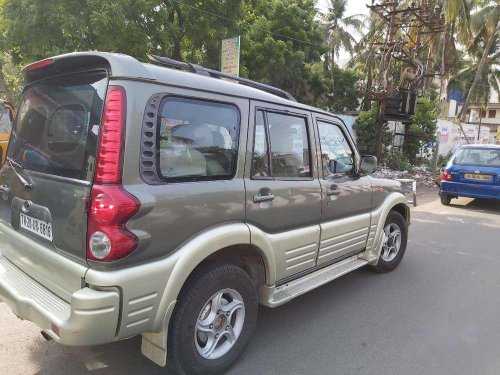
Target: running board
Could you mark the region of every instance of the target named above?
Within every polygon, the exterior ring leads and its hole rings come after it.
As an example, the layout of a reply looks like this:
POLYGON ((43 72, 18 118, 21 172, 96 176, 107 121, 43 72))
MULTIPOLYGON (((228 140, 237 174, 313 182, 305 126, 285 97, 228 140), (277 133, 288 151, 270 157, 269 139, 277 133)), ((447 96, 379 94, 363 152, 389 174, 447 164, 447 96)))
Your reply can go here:
POLYGON ((358 256, 354 256, 347 259, 324 268, 295 280, 289 282, 280 286, 263 286, 261 293, 261 304, 270 307, 276 307, 286 303, 295 298, 325 284, 346 274, 368 264, 368 260, 358 258, 358 256))

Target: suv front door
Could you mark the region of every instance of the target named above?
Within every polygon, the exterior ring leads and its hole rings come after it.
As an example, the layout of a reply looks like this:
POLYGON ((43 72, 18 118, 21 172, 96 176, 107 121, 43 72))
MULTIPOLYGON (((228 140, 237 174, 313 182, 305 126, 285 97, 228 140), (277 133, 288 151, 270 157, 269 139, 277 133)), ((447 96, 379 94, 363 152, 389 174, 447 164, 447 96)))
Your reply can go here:
MULTIPOLYGON (((270 242, 275 256, 276 266, 276 277, 278 281, 314 267, 316 263, 320 233, 319 222, 321 214, 321 193, 314 149, 314 134, 311 127, 312 121, 310 112, 284 108, 267 103, 252 102, 248 142, 247 166, 245 174, 246 200, 246 220, 252 230, 257 231, 270 242)), ((254 232, 252 238, 258 237, 254 232)))
POLYGON ((365 249, 370 230, 372 192, 371 179, 367 176, 363 176, 358 173, 358 167, 360 158, 353 144, 352 139, 341 122, 335 119, 331 119, 315 116, 318 145, 321 157, 320 168, 320 181, 322 188, 322 207, 320 248, 318 254, 317 265, 336 262, 361 252, 365 249))

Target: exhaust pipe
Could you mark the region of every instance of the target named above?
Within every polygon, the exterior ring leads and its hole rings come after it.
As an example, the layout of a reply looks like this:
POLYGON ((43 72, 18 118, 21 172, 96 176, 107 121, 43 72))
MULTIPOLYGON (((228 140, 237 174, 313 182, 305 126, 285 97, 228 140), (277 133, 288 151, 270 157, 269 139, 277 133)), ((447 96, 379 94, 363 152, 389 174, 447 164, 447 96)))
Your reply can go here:
POLYGON ((40 332, 42 336, 46 341, 50 341, 54 339, 48 334, 44 331, 42 331, 40 332))

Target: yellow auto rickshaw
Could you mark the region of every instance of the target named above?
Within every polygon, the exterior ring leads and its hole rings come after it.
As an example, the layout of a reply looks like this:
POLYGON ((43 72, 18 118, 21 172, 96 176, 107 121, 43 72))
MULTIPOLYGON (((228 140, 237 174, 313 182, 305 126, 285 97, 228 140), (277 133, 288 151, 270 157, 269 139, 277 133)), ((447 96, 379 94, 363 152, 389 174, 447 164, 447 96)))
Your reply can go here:
POLYGON ((15 110, 12 104, 6 101, 0 100, 0 162, 3 164, 7 151, 8 144, 10 137, 15 116, 15 110))

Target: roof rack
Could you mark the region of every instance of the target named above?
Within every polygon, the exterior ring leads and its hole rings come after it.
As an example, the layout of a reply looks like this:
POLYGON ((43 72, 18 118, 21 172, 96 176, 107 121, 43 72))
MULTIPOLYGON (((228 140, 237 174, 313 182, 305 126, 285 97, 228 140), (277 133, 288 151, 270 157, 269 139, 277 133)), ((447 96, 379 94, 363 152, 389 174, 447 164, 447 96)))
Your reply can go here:
POLYGON ((189 71, 196 74, 207 76, 215 78, 232 80, 244 85, 258 89, 278 96, 289 100, 296 101, 296 99, 289 93, 281 89, 275 87, 232 75, 203 67, 195 64, 179 61, 166 57, 159 56, 151 54, 147 54, 148 58, 152 61, 161 65, 189 71))

